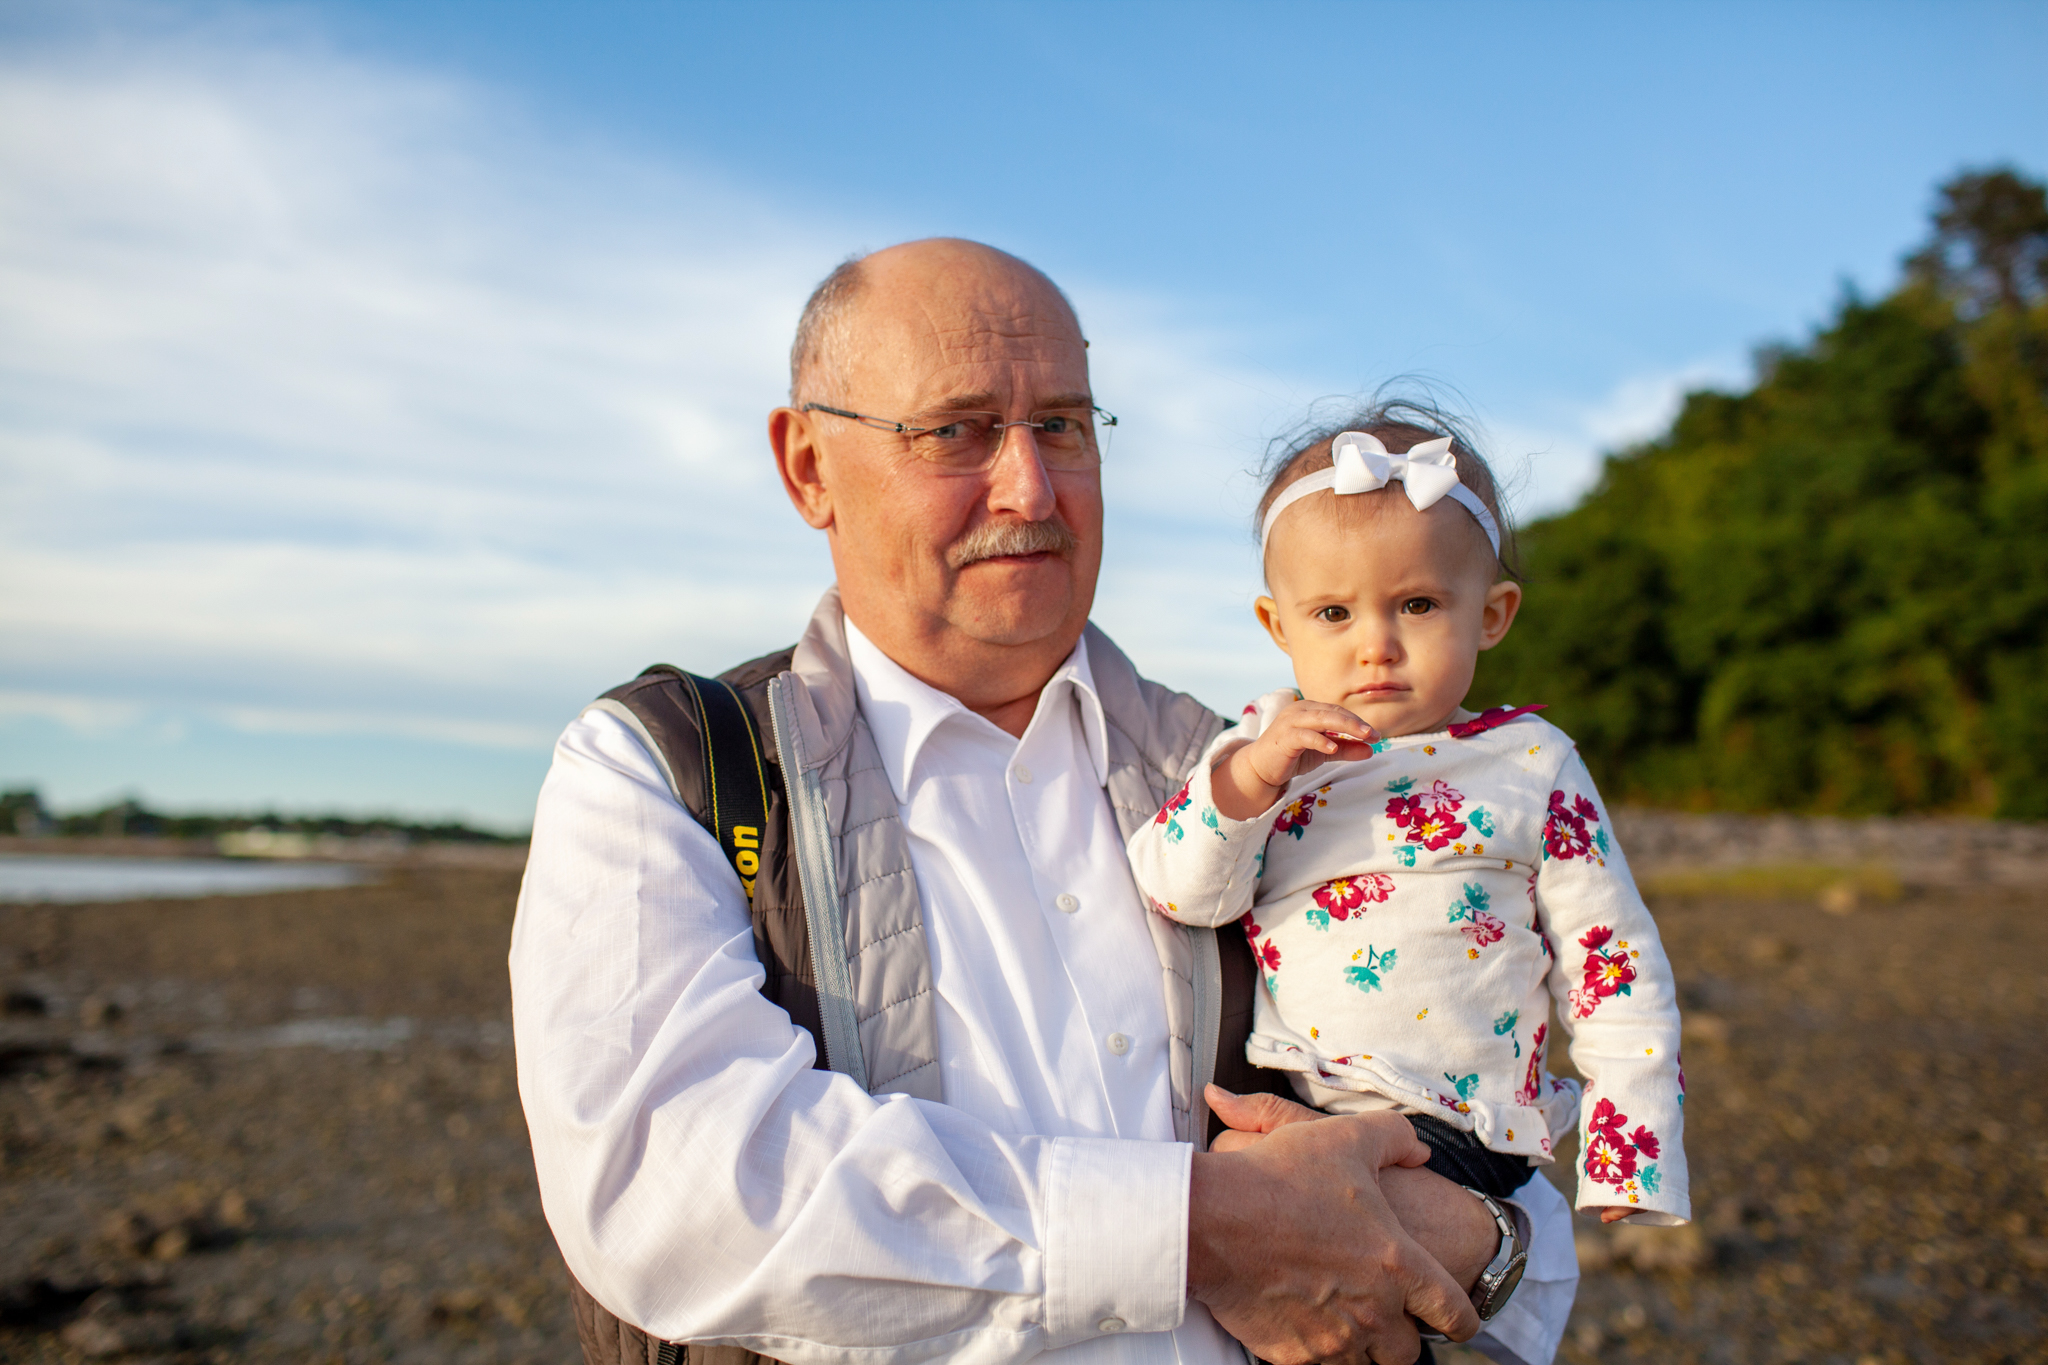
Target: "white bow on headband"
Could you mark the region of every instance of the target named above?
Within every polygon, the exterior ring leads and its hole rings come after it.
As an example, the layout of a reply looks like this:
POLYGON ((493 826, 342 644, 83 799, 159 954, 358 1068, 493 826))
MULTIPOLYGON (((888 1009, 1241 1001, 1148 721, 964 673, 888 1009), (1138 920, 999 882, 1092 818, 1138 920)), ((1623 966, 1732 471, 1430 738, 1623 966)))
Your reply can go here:
POLYGON ((1261 529, 1262 555, 1278 517, 1294 503, 1318 491, 1328 490, 1342 496, 1377 490, 1398 479, 1409 501, 1419 511, 1426 510, 1447 495, 1472 512, 1498 556, 1501 538, 1494 518, 1477 495, 1459 480, 1450 436, 1420 443, 1401 455, 1390 454, 1376 436, 1361 432, 1344 432, 1333 439, 1333 466, 1309 475, 1289 486, 1270 506, 1261 529))

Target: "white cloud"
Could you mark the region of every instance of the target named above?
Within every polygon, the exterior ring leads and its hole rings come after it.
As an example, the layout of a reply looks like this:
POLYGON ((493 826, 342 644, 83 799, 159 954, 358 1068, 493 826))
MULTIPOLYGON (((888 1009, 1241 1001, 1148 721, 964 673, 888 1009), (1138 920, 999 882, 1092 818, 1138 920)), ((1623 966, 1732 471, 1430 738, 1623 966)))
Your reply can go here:
POLYGON ((715 660, 789 633, 822 579, 823 555, 776 494, 759 427, 779 393, 788 319, 838 245, 705 178, 686 180, 542 140, 478 92, 416 74, 352 64, 310 47, 249 49, 201 35, 120 52, 18 51, 0 64, 0 646, 0 670, 26 694, 103 699, 38 714, 101 725, 120 688, 212 711, 243 727, 276 728, 299 706, 313 731, 333 723, 409 735, 443 696, 440 732, 491 744, 544 736, 569 702, 655 654, 715 660))
POLYGON ((83 696, 10 690, 0 690, 0 717, 13 718, 29 717, 55 721, 82 734, 101 735, 113 733, 133 724, 143 716, 143 708, 135 703, 100 701, 83 696))
MULTIPOLYGON (((112 46, 20 46, 0 58, 0 681, 0 717, 35 717, 101 737, 126 725, 163 740, 191 721, 261 735, 365 735, 537 752, 581 700, 656 657, 709 669, 788 642, 831 572, 821 541, 786 508, 764 446, 762 418, 781 399, 788 332, 807 288, 852 244, 902 235, 806 207, 789 211, 707 173, 627 158, 538 126, 484 91, 425 73, 342 58, 311 40, 166 26, 112 46)), ((1262 443, 1323 389, 1230 360, 1245 344, 1193 328, 1172 302, 1069 278, 1094 343, 1097 390, 1127 418, 1104 479, 1112 532, 1097 616, 1148 669, 1222 707, 1285 679, 1284 666, 1248 615, 1258 576, 1246 525, 1262 443)), ((1652 430, 1692 372, 1621 387, 1605 401, 1511 428, 1502 449, 1544 449, 1529 487, 1543 505, 1569 500, 1597 467, 1594 452, 1652 430)))
MULTIPOLYGON (((0 714, 48 719, 87 735, 140 726, 162 740, 185 718, 254 735, 370 735, 540 750, 581 699, 656 657, 712 668, 788 640, 830 575, 822 544, 783 504, 760 428, 782 391, 788 329, 809 284, 854 241, 888 237, 850 224, 801 223, 709 176, 666 170, 544 135, 476 89, 414 72, 350 62, 318 47, 200 31, 110 50, 43 48, 0 59, 0 600, 0 714)), ((1164 536, 1235 535, 1247 489, 1230 483, 1272 398, 1265 381, 1222 372, 1151 300, 1072 282, 1129 423, 1109 482, 1125 560, 1152 556, 1164 536)), ((1147 661, 1196 665, 1205 654, 1138 601, 1120 611, 1105 611, 1147 661)))

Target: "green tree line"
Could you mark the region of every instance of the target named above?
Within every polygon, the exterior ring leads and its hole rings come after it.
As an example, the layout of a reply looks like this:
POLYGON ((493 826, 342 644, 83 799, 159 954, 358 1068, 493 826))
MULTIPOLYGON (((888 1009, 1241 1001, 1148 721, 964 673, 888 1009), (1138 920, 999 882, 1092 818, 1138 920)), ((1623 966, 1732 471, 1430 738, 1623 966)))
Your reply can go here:
POLYGON ((360 818, 340 815, 282 816, 274 812, 251 814, 164 813, 131 799, 90 810, 59 814, 46 807, 36 788, 0 791, 0 835, 46 836, 110 836, 209 839, 224 834, 256 830, 317 836, 332 835, 347 838, 400 838, 409 842, 501 844, 524 843, 527 836, 497 834, 454 821, 420 822, 393 817, 360 818))
POLYGON ((2048 204, 2042 184, 2005 169, 1959 175, 1941 188, 1930 241, 1908 258, 1903 284, 1877 302, 1849 296, 1807 344, 1762 352, 1748 393, 1693 392, 1664 436, 1608 458, 1598 485, 1574 510, 1529 524, 1520 535, 1527 604, 1509 640, 1483 659, 1471 705, 1547 700, 1547 716, 1571 733, 1612 800, 1687 808, 1872 813, 1947 811, 2048 818, 2048 204))

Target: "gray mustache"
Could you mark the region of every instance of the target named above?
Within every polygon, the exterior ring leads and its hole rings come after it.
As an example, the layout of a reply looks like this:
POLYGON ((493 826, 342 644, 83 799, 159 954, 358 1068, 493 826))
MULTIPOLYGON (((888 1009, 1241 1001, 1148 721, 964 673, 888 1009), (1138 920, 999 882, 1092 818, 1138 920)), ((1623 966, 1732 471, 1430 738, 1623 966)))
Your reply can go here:
POLYGON ((958 569, 979 561, 997 557, 1043 553, 1070 556, 1078 546, 1078 537, 1058 519, 1036 522, 994 521, 985 523, 969 531, 950 547, 947 556, 951 568, 958 569))

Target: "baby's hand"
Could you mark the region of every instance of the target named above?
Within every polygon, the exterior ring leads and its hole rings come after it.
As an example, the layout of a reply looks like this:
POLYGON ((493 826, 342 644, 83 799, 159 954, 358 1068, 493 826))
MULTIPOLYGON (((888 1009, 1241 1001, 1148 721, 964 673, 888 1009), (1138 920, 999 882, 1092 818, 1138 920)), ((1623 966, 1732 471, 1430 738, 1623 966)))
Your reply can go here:
POLYGON ((1627 1207, 1609 1206, 1600 1208, 1600 1221, 1604 1224, 1610 1224, 1628 1217, 1633 1210, 1627 1207))
POLYGON ((1299 700, 1284 708, 1258 738, 1232 751, 1212 771, 1212 787, 1218 811, 1232 820, 1250 819, 1271 806, 1294 778, 1315 769, 1327 760, 1354 761, 1370 757, 1379 732, 1352 712, 1331 704, 1299 700))

